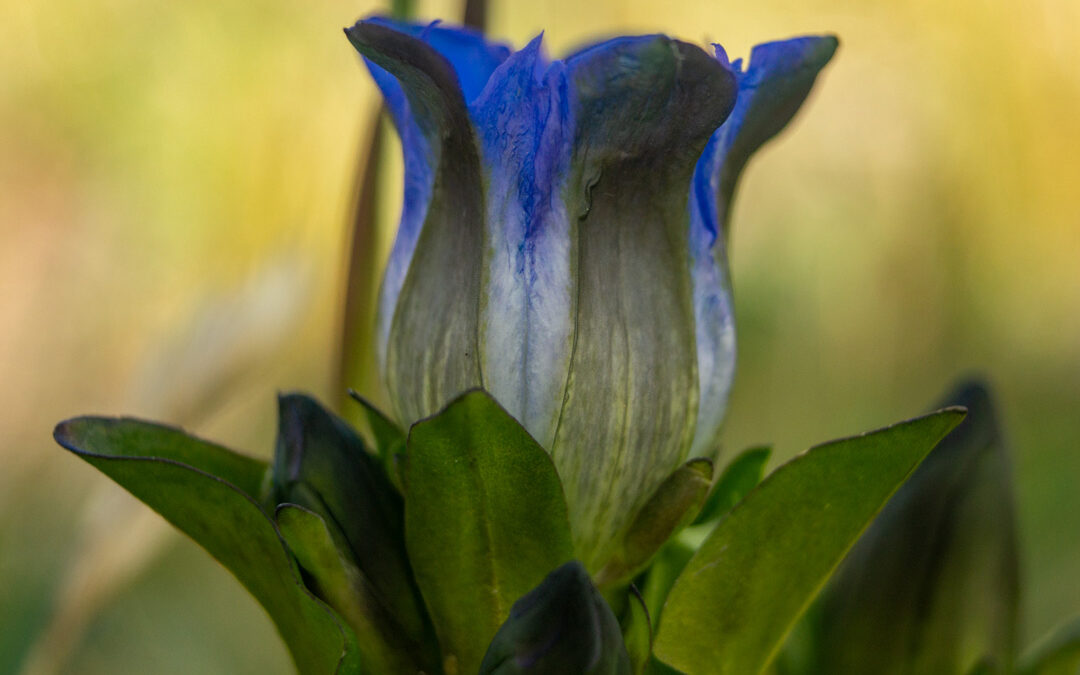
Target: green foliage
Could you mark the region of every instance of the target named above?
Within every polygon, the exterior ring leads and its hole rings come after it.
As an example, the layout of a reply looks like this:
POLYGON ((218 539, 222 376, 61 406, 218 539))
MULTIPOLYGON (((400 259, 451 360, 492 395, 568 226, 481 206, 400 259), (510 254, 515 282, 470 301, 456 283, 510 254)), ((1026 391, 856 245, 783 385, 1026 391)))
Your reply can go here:
POLYGON ((296 394, 279 397, 279 430, 273 470, 273 504, 293 502, 317 513, 343 535, 342 549, 347 551, 408 640, 417 645, 431 644, 431 638, 421 598, 413 580, 405 548, 402 498, 388 481, 380 464, 366 449, 359 436, 343 421, 326 411, 312 397, 296 394))
POLYGON ((492 637, 510 614, 511 605, 542 581, 548 573, 574 557, 566 507, 559 478, 548 454, 487 393, 475 391, 464 394, 438 415, 414 425, 409 436, 405 474, 405 528, 408 550, 415 576, 431 614, 444 656, 444 668, 448 674, 476 672, 492 637))
POLYGON ((778 469, 724 518, 688 564, 669 594, 655 644, 655 654, 670 665, 696 675, 714 673, 753 674, 765 668, 793 625, 843 557, 889 497, 933 447, 964 417, 963 409, 947 409, 875 432, 818 446, 778 469))
POLYGON ((1080 669, 1080 615, 1065 623, 1041 641, 1021 658, 1016 669, 1017 675, 1075 675, 1080 669))
POLYGON ((884 673, 1071 675, 1080 663, 1080 621, 1066 626, 1016 662, 1017 565, 1008 459, 987 390, 969 384, 945 401, 970 408, 952 407, 871 433, 814 447, 758 484, 770 449, 753 447, 731 460, 709 493, 713 466, 706 460, 690 460, 665 480, 626 526, 616 553, 592 580, 575 552, 560 478, 548 453, 484 391, 469 391, 436 415, 413 426, 407 437, 374 407, 361 401, 378 453, 373 455, 355 431, 306 395, 282 395, 275 460, 272 467, 163 426, 125 419, 79 418, 58 425, 55 439, 128 489, 201 544, 249 589, 275 621, 301 673, 558 674, 755 674, 767 669, 787 637, 786 649, 771 671, 781 675, 884 673), (403 495, 386 474, 386 466, 401 468, 403 495))
POLYGON ((404 490, 401 481, 401 460, 405 449, 406 435, 403 430, 372 403, 353 390, 349 390, 349 396, 360 405, 363 416, 371 433, 373 445, 388 477, 399 492, 404 490))
POLYGON ((631 675, 630 659, 624 646, 619 623, 611 609, 594 587, 587 572, 579 561, 571 561, 554 570, 535 588, 515 602, 507 619, 495 635, 479 669, 481 675, 631 675))
POLYGON ((644 600, 635 587, 631 586, 626 596, 625 606, 619 618, 624 642, 630 661, 631 671, 637 675, 645 672, 651 657, 653 632, 649 613, 644 600))
POLYGON ((717 480, 715 485, 700 513, 693 523, 697 525, 712 521, 721 516, 733 507, 751 490, 760 482, 771 453, 771 446, 757 446, 744 451, 729 462, 717 480))
POLYGON ((354 630, 365 671, 381 673, 415 673, 421 670, 426 651, 430 651, 430 645, 411 641, 385 607, 377 591, 357 566, 349 553, 343 535, 317 514, 298 505, 284 504, 277 508, 276 519, 280 532, 307 575, 309 587, 345 619, 354 630))
POLYGON ((713 466, 709 460, 699 458, 691 460, 678 468, 660 485, 649 499, 637 512, 622 536, 619 549, 611 560, 596 574, 596 582, 602 589, 623 584, 643 569, 670 537, 679 531, 696 516, 707 495, 711 482, 713 466))
POLYGON ((719 519, 759 483, 771 452, 770 448, 762 446, 745 450, 729 462, 718 479, 692 527, 686 529, 680 536, 667 542, 648 569, 637 581, 642 587, 642 595, 650 615, 654 629, 658 627, 663 605, 675 581, 707 535, 714 529, 719 519))
POLYGON ((53 432, 57 442, 100 470, 196 541, 235 575, 269 613, 290 651, 299 671, 305 675, 359 672, 355 638, 340 618, 305 587, 296 565, 273 523, 254 498, 268 469, 265 464, 192 437, 176 429, 135 420, 85 417, 60 423, 53 432))
POLYGON ((401 448, 405 443, 406 435, 398 425, 368 400, 353 390, 349 390, 350 397, 360 405, 364 418, 372 434, 374 447, 378 455, 385 458, 393 451, 401 448))
POLYGON ((1012 667, 1016 654, 1019 577, 1012 493, 1011 468, 988 391, 980 384, 969 382, 950 394, 943 403, 967 407, 969 416, 935 448, 893 498, 848 555, 807 620, 807 652, 800 658, 790 658, 786 672, 810 675, 814 673, 903 675, 923 673, 963 675, 977 668, 1012 667))
POLYGON ((638 579, 642 585, 642 596, 650 615, 654 631, 658 628, 664 604, 671 589, 684 568, 698 549, 680 536, 666 545, 656 557, 646 572, 638 579))

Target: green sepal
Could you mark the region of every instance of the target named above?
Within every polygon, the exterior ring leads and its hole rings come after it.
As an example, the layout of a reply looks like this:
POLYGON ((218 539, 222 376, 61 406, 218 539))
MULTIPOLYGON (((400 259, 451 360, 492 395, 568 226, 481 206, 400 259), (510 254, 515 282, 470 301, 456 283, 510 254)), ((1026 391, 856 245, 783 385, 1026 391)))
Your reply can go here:
POLYGON ((515 602, 506 620, 494 636, 479 668, 479 675, 631 675, 631 666, 618 621, 611 609, 593 585, 583 565, 577 561, 570 561, 553 571, 535 588, 515 602))
POLYGON ((438 663, 437 653, 430 644, 418 643, 409 639, 388 610, 378 592, 355 563, 343 534, 333 523, 328 523, 317 513, 295 504, 278 505, 275 517, 280 532, 307 576, 308 586, 354 629, 361 658, 367 672, 408 675, 423 671, 435 673, 438 663))
POLYGON ((356 637, 341 618, 306 588, 293 557, 271 519, 256 500, 268 465, 190 436, 177 429, 132 419, 82 417, 59 423, 53 434, 57 442, 103 472, 194 540, 227 568, 267 611, 286 644, 299 671, 302 675, 351 674, 360 673, 356 637))
POLYGON ((664 602, 674 583, 696 551, 715 527, 721 516, 725 514, 759 483, 772 449, 767 446, 759 446, 745 450, 729 462, 717 480, 703 507, 692 525, 684 529, 675 537, 668 541, 654 558, 648 569, 639 576, 637 582, 651 617, 654 631, 658 628, 664 602))
POLYGON ((761 481, 767 463, 771 454, 771 447, 763 445, 750 448, 742 452, 726 465, 695 521, 694 525, 710 522, 724 514, 732 508, 761 481))
POLYGON ((979 663, 1007 665, 1016 661, 1019 572, 1010 460, 1002 440, 990 394, 980 383, 967 383, 945 398, 944 404, 966 406, 969 415, 932 452, 894 496, 856 544, 818 600, 819 607, 810 618, 814 659, 797 672, 854 675, 869 672, 887 674, 924 673, 968 673, 979 663))
POLYGON ((493 636, 510 614, 511 605, 542 581, 549 572, 574 557, 566 506, 559 478, 547 452, 533 440, 520 424, 483 391, 466 392, 438 414, 414 425, 410 431, 406 461, 405 532, 410 559, 437 633, 446 673, 475 673, 493 636))
POLYGON ((1080 615, 1061 625, 1023 654, 1017 665, 1016 671, 1017 675, 1075 675, 1080 669, 1080 615))
POLYGON ((654 647, 655 656, 672 666, 695 675, 724 674, 752 675, 766 668, 793 625, 882 506, 927 454, 965 416, 963 408, 950 408, 874 432, 818 446, 789 462, 769 476, 721 521, 684 569, 667 598, 654 647))
POLYGON ((650 560, 670 538, 694 519, 705 500, 711 484, 713 467, 711 461, 700 457, 687 462, 674 471, 656 490, 648 500, 638 511, 623 534, 620 548, 596 575, 596 583, 601 588, 610 588, 626 583, 644 568, 650 560))
POLYGON ((412 640, 421 643, 430 639, 430 629, 419 593, 414 583, 405 547, 402 498, 389 482, 381 465, 367 450, 358 434, 342 420, 327 411, 313 398, 301 394, 279 396, 279 431, 273 468, 275 503, 292 502, 314 511, 341 530, 358 566, 377 591, 401 627, 412 640), (310 492, 318 496, 317 500, 307 499, 310 492))

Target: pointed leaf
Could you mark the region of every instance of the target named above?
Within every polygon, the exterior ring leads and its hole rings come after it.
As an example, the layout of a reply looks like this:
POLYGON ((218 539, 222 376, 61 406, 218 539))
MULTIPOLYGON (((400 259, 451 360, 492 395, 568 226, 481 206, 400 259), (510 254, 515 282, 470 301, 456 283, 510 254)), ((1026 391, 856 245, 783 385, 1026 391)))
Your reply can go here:
POLYGON ((380 457, 384 459, 394 450, 403 446, 406 436, 403 430, 372 403, 357 392, 351 389, 347 392, 361 407, 364 419, 367 423, 372 435, 375 449, 380 457))
POLYGON ((373 441, 385 473, 387 477, 399 493, 404 492, 401 474, 402 468, 402 456, 405 448, 406 436, 404 431, 393 421, 369 401, 350 389, 348 394, 361 406, 364 418, 367 423, 373 437, 373 441))
POLYGON ((813 628, 817 659, 806 671, 850 675, 865 673, 966 673, 980 663, 1012 664, 1016 654, 1019 573, 1010 461, 1002 440, 989 392, 980 384, 969 382, 945 399, 947 404, 966 406, 969 415, 925 460, 891 500, 850 553, 822 595, 813 628))
POLYGON ((1020 675, 1075 675, 1080 668, 1080 615, 1072 619, 1056 629, 1032 649, 1025 653, 1019 662, 1016 671, 1020 675))
POLYGON ((645 672, 651 657, 653 632, 650 616, 644 600, 637 588, 631 585, 628 592, 626 605, 620 619, 623 639, 630 660, 631 670, 636 675, 640 675, 645 672))
POLYGON ((549 572, 573 557, 566 507, 559 479, 547 453, 486 392, 474 391, 463 395, 438 415, 415 425, 410 432, 406 468, 406 542, 417 580, 433 619, 448 672, 475 673, 493 636, 510 612, 511 605, 546 577, 549 572))
POLYGON ((378 594, 353 561, 343 535, 314 512, 293 504, 283 504, 276 510, 276 520, 280 531, 300 565, 309 574, 309 586, 353 627, 357 640, 357 648, 368 672, 409 675, 425 670, 431 673, 438 660, 425 662, 424 646, 410 641, 378 598, 378 594))
POLYGON ((667 544, 656 557, 648 569, 638 583, 642 583, 642 595, 651 618, 654 632, 658 629, 664 603, 676 580, 697 550, 679 537, 667 544))
POLYGON ((550 573, 540 585, 515 602, 508 618, 494 637, 480 667, 479 675, 631 675, 630 662, 620 631, 620 626, 611 609, 593 586, 585 569, 578 561, 571 561, 550 573))
POLYGON ((697 458, 681 466, 662 483, 635 516, 623 536, 621 548, 596 576, 596 584, 602 588, 614 587, 626 582, 639 572, 665 543, 695 517, 707 495, 712 480, 712 464, 709 460, 697 458))
POLYGON ((771 454, 771 446, 757 446, 744 451, 729 462, 721 474, 700 513, 694 522, 695 525, 711 521, 727 512, 761 481, 765 467, 771 454))
POLYGON ((657 657, 678 669, 697 674, 724 673, 751 675, 765 668, 798 618, 881 507, 931 449, 963 418, 964 409, 951 408, 867 434, 818 446, 778 469, 723 519, 689 563, 668 596, 655 645, 657 657))
POLYGON ((290 651, 299 671, 306 675, 359 672, 355 637, 332 610, 312 595, 303 584, 293 558, 269 517, 252 497, 266 472, 266 465, 189 436, 180 430, 136 420, 84 417, 61 422, 53 433, 58 443, 99 469, 196 541, 236 576, 269 613, 290 651))
POLYGON ((277 503, 293 502, 315 511, 342 531, 357 564, 412 641, 423 643, 430 638, 419 593, 413 581, 404 543, 403 500, 389 482, 377 460, 368 453, 359 436, 343 421, 325 410, 312 398, 297 393, 279 397, 279 435, 273 470, 277 503), (307 488, 317 495, 317 501, 306 500, 307 488))

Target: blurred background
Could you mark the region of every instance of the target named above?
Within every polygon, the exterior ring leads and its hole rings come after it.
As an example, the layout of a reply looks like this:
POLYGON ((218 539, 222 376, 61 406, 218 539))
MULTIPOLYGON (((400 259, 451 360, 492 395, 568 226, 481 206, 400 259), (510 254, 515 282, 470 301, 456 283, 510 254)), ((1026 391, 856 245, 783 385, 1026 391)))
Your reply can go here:
MULTIPOLYGON (((87 465, 55 445, 49 434, 57 420, 82 413, 127 414, 165 420, 255 455, 271 455, 276 390, 304 389, 337 403, 336 359, 351 217, 361 161, 377 106, 374 87, 339 29, 382 5, 342 0, 152 3, 135 0, 3 0, 0 15, 0 275, 0 673, 288 673, 290 662, 267 617, 220 566, 87 465)), ((988 3, 981 0, 678 2, 552 0, 528 3, 494 0, 487 16, 491 34, 520 46, 542 29, 554 56, 599 35, 662 31, 694 42, 720 41, 735 59, 757 42, 805 33, 835 32, 843 47, 791 129, 761 152, 743 177, 734 217, 733 263, 739 330, 739 372, 728 419, 726 449, 773 441, 777 462, 820 441, 877 427, 928 409, 955 377, 978 371, 995 385, 1014 455, 1025 589, 1024 645, 1080 609, 1080 7, 1075 0, 988 3)), ((378 223, 394 223, 399 202, 396 140, 387 138, 378 223)), ((419 2, 419 17, 458 19, 460 2, 419 2)), ((376 254, 390 243, 386 232, 371 239, 376 254)))

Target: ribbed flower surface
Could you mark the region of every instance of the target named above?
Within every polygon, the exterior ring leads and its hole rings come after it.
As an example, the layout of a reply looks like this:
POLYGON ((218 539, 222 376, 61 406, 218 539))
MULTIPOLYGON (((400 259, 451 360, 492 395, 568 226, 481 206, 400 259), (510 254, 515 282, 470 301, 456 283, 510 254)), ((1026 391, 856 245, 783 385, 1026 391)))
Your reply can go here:
POLYGON ((563 481, 577 550, 591 570, 603 562, 628 519, 666 477, 691 455, 713 458, 735 367, 735 337, 725 238, 727 218, 737 177, 753 151, 784 127, 800 106, 837 44, 832 37, 808 37, 757 46, 747 67, 661 35, 615 38, 553 62, 544 58, 539 37, 517 53, 463 29, 409 25, 371 18, 345 31, 367 61, 400 133, 405 161, 405 195, 401 221, 382 286, 376 331, 379 361, 396 417, 406 425, 439 411, 457 395, 476 386, 488 390, 551 453, 563 481))

